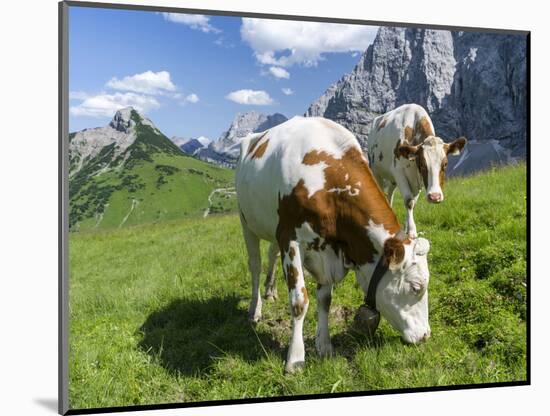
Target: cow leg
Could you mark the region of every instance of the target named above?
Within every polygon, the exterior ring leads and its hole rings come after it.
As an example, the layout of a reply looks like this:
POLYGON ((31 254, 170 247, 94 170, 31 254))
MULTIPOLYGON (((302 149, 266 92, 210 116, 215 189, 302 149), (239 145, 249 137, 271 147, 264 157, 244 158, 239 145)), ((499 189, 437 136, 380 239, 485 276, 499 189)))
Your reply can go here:
POLYGON ((276 283, 276 262, 279 251, 277 244, 271 243, 269 248, 268 255, 268 269, 265 284, 265 297, 268 301, 272 301, 278 298, 276 283))
POLYGON ((292 331, 285 368, 286 373, 292 373, 301 368, 305 363, 305 349, 303 339, 303 322, 309 306, 308 296, 304 280, 300 250, 299 245, 296 241, 291 241, 288 245, 287 250, 281 248, 281 254, 283 269, 289 292, 289 298, 290 310, 292 318, 292 331))
POLYGON ((251 322, 257 322, 261 317, 262 302, 260 294, 260 281, 261 265, 260 242, 259 238, 251 232, 245 224, 241 220, 242 229, 248 255, 248 264, 252 279, 252 292, 251 301, 248 312, 248 320, 251 322))
POLYGON ((398 187, 403 198, 405 208, 407 213, 406 218, 406 227, 405 232, 412 238, 417 238, 416 227, 413 215, 414 206, 415 206, 418 195, 414 197, 410 188, 409 182, 402 172, 398 172, 400 173, 395 174, 395 179, 398 187))
POLYGON ((415 197, 410 198, 407 200, 405 200, 405 206, 407 210, 407 233, 409 237, 413 238, 417 238, 417 232, 415 223, 413 215, 414 208, 418 199, 418 195, 415 197))
POLYGON ((384 181, 384 185, 383 190, 385 194, 390 205, 391 206, 393 206, 393 199, 395 191, 396 185, 395 183, 390 180, 384 181))
POLYGON ((332 298, 332 292, 333 284, 327 284, 325 285, 318 285, 316 293, 317 299, 317 308, 318 318, 316 338, 316 347, 318 352, 321 357, 329 356, 333 354, 333 349, 330 338, 328 322, 330 306, 332 298))

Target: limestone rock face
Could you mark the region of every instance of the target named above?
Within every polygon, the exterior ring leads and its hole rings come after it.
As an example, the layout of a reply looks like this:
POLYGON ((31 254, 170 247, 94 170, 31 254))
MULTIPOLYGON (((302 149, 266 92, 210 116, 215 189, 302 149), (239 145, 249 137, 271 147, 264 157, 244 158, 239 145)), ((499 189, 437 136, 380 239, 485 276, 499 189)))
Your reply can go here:
POLYGON ((138 146, 136 142, 140 143, 141 148, 151 147, 150 151, 167 151, 171 153, 179 153, 180 149, 167 139, 149 119, 130 106, 117 111, 107 126, 87 129, 69 134, 69 177, 72 178, 85 171, 88 176, 97 174, 117 167, 125 163, 132 158, 132 154, 138 146), (146 133, 142 132, 145 127, 146 133))
POLYGON ((499 148, 498 160, 506 157, 514 159, 526 157, 526 107, 526 36, 408 28, 381 27, 373 43, 362 56, 353 71, 328 88, 326 92, 310 106, 304 115, 326 117, 338 122, 356 134, 363 148, 366 149, 370 124, 375 117, 406 103, 417 103, 426 108, 432 119, 437 135, 447 141, 462 135, 477 142, 496 141, 498 145, 477 146, 478 150, 489 148, 488 158, 499 148))

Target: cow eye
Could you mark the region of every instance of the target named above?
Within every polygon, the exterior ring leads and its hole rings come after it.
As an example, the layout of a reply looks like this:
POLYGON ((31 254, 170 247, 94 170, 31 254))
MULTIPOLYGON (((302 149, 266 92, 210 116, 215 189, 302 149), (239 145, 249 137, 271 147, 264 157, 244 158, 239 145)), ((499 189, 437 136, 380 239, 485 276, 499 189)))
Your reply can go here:
POLYGON ((418 282, 410 282, 410 285, 411 289, 415 295, 417 295, 421 293, 423 288, 422 284, 421 284, 418 282))

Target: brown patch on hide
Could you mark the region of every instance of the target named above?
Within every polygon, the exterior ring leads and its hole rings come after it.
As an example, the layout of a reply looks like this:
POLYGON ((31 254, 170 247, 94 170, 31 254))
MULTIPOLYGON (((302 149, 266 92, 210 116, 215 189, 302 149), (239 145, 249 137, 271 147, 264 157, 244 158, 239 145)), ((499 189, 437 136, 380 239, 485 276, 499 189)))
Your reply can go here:
POLYGON ((443 190, 445 182, 446 174, 446 170, 448 163, 446 156, 442 161, 440 168, 439 175, 439 180, 441 189, 443 190))
POLYGON ((251 158, 252 159, 257 159, 261 158, 264 154, 267 148, 269 141, 269 139, 267 139, 260 145, 259 145, 252 155, 251 158))
POLYGON ((313 150, 305 155, 302 162, 305 165, 315 165, 323 162, 327 165, 324 170, 325 182, 324 187, 310 196, 304 180, 300 180, 290 193, 279 198, 278 212, 279 218, 276 235, 281 250, 288 250, 290 241, 296 240, 296 229, 307 222, 316 234, 320 236, 337 254, 342 251, 347 259, 357 265, 373 262, 376 251, 367 233, 366 228, 371 220, 376 224, 381 224, 389 233, 396 234, 400 229, 400 225, 385 196, 376 182, 360 149, 353 147, 346 151, 339 160, 321 150, 313 150), (332 188, 342 189, 346 188, 345 174, 351 184, 360 182, 362 187, 359 195, 352 196, 349 192, 327 192, 332 188))
POLYGON ((404 242, 396 238, 392 237, 386 240, 384 244, 384 256, 386 260, 388 265, 396 265, 402 262, 404 258, 405 254, 404 242))
POLYGON ((267 131, 261 135, 251 140, 248 147, 247 151, 246 156, 250 155, 261 140, 267 133, 267 131))
POLYGON ((414 137, 415 135, 415 144, 422 143, 426 138, 430 136, 434 136, 435 134, 431 125, 429 118, 425 116, 423 117, 416 123, 415 128, 414 137))
POLYGON ((289 250, 289 257, 292 261, 293 260, 296 254, 294 247, 290 247, 289 250))
POLYGON ((292 264, 287 264, 285 271, 285 275, 289 291, 293 289, 295 289, 299 273, 298 269, 292 264))
POLYGON ((424 185, 427 190, 428 186, 428 169, 425 158, 422 146, 420 146, 417 153, 416 161, 417 167, 422 177, 424 185))
POLYGON ((409 144, 413 144, 414 132, 413 128, 409 127, 410 126, 405 126, 403 136, 403 142, 409 144))
POLYGON ((308 293, 306 287, 302 287, 301 290, 302 293, 304 298, 304 303, 308 303, 309 299, 308 301, 308 293))

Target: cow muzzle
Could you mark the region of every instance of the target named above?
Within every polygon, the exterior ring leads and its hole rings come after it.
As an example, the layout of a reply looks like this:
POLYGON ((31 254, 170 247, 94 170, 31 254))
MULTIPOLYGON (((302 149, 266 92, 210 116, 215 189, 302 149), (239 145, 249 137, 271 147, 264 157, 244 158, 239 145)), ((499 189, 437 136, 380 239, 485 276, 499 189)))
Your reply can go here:
POLYGON ((428 193, 427 196, 428 202, 433 203, 438 203, 442 202, 443 198, 443 196, 441 193, 435 192, 431 192, 433 193, 428 193))
POLYGON ((430 338, 431 334, 431 330, 428 328, 426 332, 424 332, 424 334, 420 336, 413 336, 406 334, 405 334, 401 337, 402 341, 406 344, 413 345, 417 345, 428 340, 430 338))

